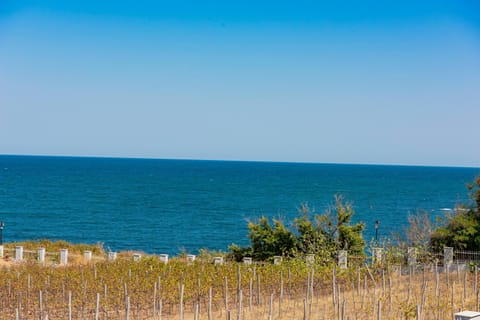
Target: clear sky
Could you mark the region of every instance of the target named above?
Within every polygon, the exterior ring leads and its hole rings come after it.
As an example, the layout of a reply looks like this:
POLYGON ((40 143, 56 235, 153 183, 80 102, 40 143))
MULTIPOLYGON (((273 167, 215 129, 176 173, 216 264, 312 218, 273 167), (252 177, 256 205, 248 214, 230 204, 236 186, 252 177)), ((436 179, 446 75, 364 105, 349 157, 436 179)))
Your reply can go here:
POLYGON ((84 155, 136 157, 362 163, 480 166, 480 1, 427 1, 176 1, 42 1, 0 0, 0 154, 84 155))

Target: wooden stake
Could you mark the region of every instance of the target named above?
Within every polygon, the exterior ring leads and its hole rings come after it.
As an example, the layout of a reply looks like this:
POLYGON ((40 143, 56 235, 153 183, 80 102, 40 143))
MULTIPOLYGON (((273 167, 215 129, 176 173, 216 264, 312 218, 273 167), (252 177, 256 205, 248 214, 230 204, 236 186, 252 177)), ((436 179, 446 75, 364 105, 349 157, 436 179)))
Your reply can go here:
POLYGON ((279 303, 279 310, 278 315, 279 319, 282 319, 282 312, 283 294, 283 274, 281 271, 280 276, 280 286, 279 303))
POLYGON ((454 309, 454 292, 455 282, 453 281, 451 288, 451 316, 452 320, 454 318, 454 314, 455 310, 454 309))
POLYGON ((271 294, 270 297, 269 313, 269 315, 268 319, 271 320, 273 319, 273 294, 271 294))
POLYGON ((39 294, 39 320, 43 320, 43 305, 42 296, 42 292, 40 289, 39 294))
POLYGON ((96 303, 95 316, 95 320, 99 320, 99 314, 100 298, 100 293, 97 293, 96 296, 96 303))
POLYGON ((305 298, 303 301, 303 320, 307 320, 307 302, 305 298))
POLYGON ((208 320, 212 320, 212 289, 213 288, 209 287, 209 297, 207 310, 208 316, 208 320))
POLYGON ((378 300, 377 315, 377 320, 381 320, 381 309, 382 303, 381 305, 381 300, 378 300))
POLYGON ((199 305, 197 302, 195 305, 194 318, 194 320, 198 320, 199 318, 199 305))
POLYGON ((68 319, 71 320, 72 320, 72 293, 70 289, 68 292, 68 319))
POLYGON ((157 283, 154 284, 153 301, 153 319, 155 319, 156 315, 156 301, 157 287, 157 283))
POLYGON ((260 274, 257 274, 257 304, 260 305, 261 303, 261 287, 260 274))
POLYGON ((332 272, 332 302, 334 308, 335 306, 337 301, 336 296, 336 269, 334 265, 332 272))
POLYGON ((180 320, 184 320, 184 308, 183 304, 184 292, 184 284, 181 284, 180 289, 180 301, 179 305, 180 315, 180 320))
POLYGON ((128 295, 126 298, 126 308, 125 319, 128 320, 129 320, 130 314, 130 298, 128 295))
POLYGON ((238 295, 238 307, 237 316, 237 320, 241 320, 242 318, 242 314, 243 298, 243 294, 241 289, 240 288, 238 295))
POLYGON ((479 296, 480 290, 477 290, 476 295, 476 310, 477 312, 480 311, 479 304, 479 296))
POLYGON ((163 299, 160 299, 159 302, 159 310, 158 312, 159 316, 159 320, 162 320, 163 312, 163 299))
POLYGON ((478 268, 476 264, 475 266, 475 271, 474 286, 474 291, 477 295, 478 289, 478 268))

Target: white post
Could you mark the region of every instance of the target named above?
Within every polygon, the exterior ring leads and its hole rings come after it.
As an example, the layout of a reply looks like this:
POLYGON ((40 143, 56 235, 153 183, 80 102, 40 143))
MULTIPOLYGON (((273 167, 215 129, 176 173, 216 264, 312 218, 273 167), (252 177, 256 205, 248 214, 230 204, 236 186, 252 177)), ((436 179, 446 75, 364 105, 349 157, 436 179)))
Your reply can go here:
POLYGON ((0 259, 3 259, 4 255, 4 246, 2 245, 0 245, 0 259))
POLYGON ((110 261, 112 261, 116 260, 117 256, 117 252, 108 252, 108 260, 110 261))
POLYGON ((347 256, 348 256, 347 250, 339 250, 338 255, 338 264, 340 269, 347 269, 348 264, 347 260, 347 256))
POLYGON ((195 255, 191 254, 187 255, 186 258, 188 263, 193 263, 195 261, 196 257, 195 255))
POLYGON ((243 259, 243 263, 249 265, 253 264, 252 263, 252 258, 250 257, 244 257, 243 259))
POLYGON ((83 252, 83 256, 86 262, 91 262, 92 258, 92 251, 87 250, 83 252))
POLYGON ((23 246, 16 246, 15 251, 15 260, 18 261, 22 261, 23 259, 23 246))
POLYGON ((274 265, 280 265, 282 261, 282 256, 274 256, 274 265))
MULTIPOLYGON (((161 254, 159 255, 160 261, 161 261, 166 264, 167 262, 168 264, 169 256, 168 254, 161 254)), ((188 260, 188 255, 187 257, 187 262, 188 260)))
POLYGON ((38 248, 37 251, 37 258, 38 262, 44 264, 42 263, 46 263, 45 262, 46 249, 44 248, 38 248))
POLYGON ((446 272, 449 272, 450 268, 453 263, 453 247, 444 247, 444 267, 446 272))
POLYGON ((222 264, 223 264, 223 257, 214 257, 214 263, 215 265, 222 264))
POLYGON ((137 262, 140 261, 141 257, 141 254, 137 253, 134 253, 133 256, 133 261, 137 262))
POLYGON ((60 264, 63 265, 67 265, 68 263, 68 249, 61 249, 60 252, 60 264))

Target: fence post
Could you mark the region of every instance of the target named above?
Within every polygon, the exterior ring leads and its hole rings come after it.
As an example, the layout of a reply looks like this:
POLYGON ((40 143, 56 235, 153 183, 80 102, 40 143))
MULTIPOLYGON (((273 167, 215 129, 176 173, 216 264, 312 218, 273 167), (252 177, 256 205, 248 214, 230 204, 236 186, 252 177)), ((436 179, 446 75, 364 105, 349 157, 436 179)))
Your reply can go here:
POLYGON ((38 248, 37 251, 37 259, 39 263, 43 264, 45 263, 45 259, 46 249, 42 247, 43 248, 38 248))
POLYGON ((274 265, 280 265, 282 261, 282 256, 274 256, 274 265))
POLYGON ((60 252, 60 264, 63 265, 67 265, 68 263, 68 249, 61 249, 60 252))
POLYGON ((113 252, 111 251, 109 252, 108 253, 108 259, 109 261, 113 261, 116 260, 117 256, 117 252, 113 252))
MULTIPOLYGON (((192 254, 190 254, 186 256, 186 259, 188 263, 192 263, 196 260, 196 256, 192 254)), ((168 260, 168 257, 167 258, 168 260)))
POLYGON ((23 246, 16 246, 15 251, 15 260, 18 261, 22 261, 23 259, 23 246))
POLYGON ((252 258, 250 257, 244 257, 242 260, 244 264, 251 265, 252 263, 252 258))
POLYGON ((3 259, 4 255, 4 246, 2 245, 0 245, 0 259, 3 259))
MULTIPOLYGON (((159 255, 160 261, 161 261, 166 264, 167 262, 168 264, 169 256, 168 254, 161 254, 159 255)), ((195 256, 193 255, 188 255, 187 256, 187 261, 189 261, 189 256, 191 260, 191 256, 193 256, 194 257, 192 261, 195 260, 195 256)))
POLYGON ((339 250, 338 253, 338 264, 340 269, 347 269, 348 264, 347 260, 347 256, 348 256, 347 250, 339 250))
POLYGON ((91 262, 92 258, 92 251, 86 250, 83 252, 83 256, 86 262, 91 262))
POLYGON ((453 263, 453 247, 444 247, 444 264, 445 272, 449 272, 450 268, 453 263))
POLYGON ((133 261, 136 262, 140 261, 142 256, 140 256, 142 255, 138 253, 134 253, 133 256, 133 261))

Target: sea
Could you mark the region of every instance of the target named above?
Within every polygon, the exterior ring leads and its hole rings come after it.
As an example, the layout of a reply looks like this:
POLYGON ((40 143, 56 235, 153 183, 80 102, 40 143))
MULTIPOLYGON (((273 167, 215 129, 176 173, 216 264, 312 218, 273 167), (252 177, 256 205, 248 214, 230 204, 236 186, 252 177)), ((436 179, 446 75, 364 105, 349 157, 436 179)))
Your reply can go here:
POLYGON ((302 204, 307 203, 313 212, 322 213, 332 208, 336 195, 340 195, 354 207, 353 222, 365 222, 364 237, 369 241, 375 237, 375 221, 378 221, 378 238, 388 240, 393 232, 402 232, 407 224, 407 216, 422 211, 429 212, 434 219, 451 211, 456 205, 470 201, 466 184, 473 181, 480 172, 479 168, 334 164, 182 160, 72 157, 19 156, 2 155, 0 159, 0 221, 4 221, 3 242, 40 239, 65 240, 75 243, 102 243, 108 251, 138 250, 153 254, 165 253, 175 255, 184 252, 196 254, 200 249, 227 250, 230 244, 249 245, 247 222, 257 220, 262 216, 283 220, 290 227, 302 204))

